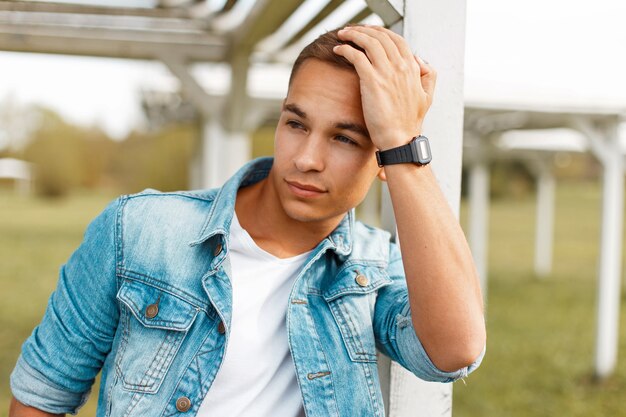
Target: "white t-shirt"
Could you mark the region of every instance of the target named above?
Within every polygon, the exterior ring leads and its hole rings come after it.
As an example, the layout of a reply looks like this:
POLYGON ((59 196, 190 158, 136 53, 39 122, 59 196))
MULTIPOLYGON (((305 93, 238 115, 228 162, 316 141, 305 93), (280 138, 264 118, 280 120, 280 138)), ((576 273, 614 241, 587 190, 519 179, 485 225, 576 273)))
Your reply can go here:
POLYGON ((202 417, 304 417, 301 393, 297 383, 295 371, 288 345, 286 326, 286 312, 289 296, 294 280, 304 264, 308 253, 289 258, 280 259, 261 249, 241 226, 235 214, 231 225, 229 248, 232 276, 233 310, 229 340, 222 365, 197 414, 202 417))

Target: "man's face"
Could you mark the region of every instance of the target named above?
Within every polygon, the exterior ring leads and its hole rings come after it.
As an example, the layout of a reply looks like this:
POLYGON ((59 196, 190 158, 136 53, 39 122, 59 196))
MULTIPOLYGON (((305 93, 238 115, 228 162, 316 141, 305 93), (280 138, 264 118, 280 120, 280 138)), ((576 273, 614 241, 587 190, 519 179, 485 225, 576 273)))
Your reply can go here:
POLYGON ((315 222, 338 221, 345 213, 363 200, 373 180, 380 171, 375 158, 375 148, 368 136, 362 110, 358 76, 355 72, 338 68, 314 59, 308 59, 299 69, 292 81, 287 98, 285 99, 275 135, 275 157, 270 178, 284 211, 290 218, 304 222, 315 222))

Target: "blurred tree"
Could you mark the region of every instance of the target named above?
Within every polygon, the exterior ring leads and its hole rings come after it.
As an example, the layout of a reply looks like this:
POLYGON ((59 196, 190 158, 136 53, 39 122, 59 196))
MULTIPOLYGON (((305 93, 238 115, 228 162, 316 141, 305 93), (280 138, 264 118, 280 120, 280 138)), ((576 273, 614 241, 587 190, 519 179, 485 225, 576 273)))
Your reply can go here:
POLYGON ((43 108, 38 108, 39 117, 39 127, 33 134, 32 138, 24 151, 24 158, 35 165, 35 186, 38 194, 49 197, 58 197, 67 193, 70 188, 81 185, 88 162, 83 158, 87 151, 84 136, 84 130, 65 122, 58 114, 43 108))
POLYGON ((173 124, 163 127, 161 131, 147 133, 135 132, 131 133, 128 138, 118 144, 118 150, 113 158, 110 173, 123 192, 128 193, 137 192, 147 188, 154 188, 163 191, 179 190, 188 188, 189 171, 189 164, 199 136, 199 130, 197 125, 193 123, 173 124))
POLYGON ((51 110, 39 107, 29 109, 38 122, 26 142, 27 146, 21 151, 14 151, 7 148, 1 154, 23 158, 33 163, 35 167, 35 187, 38 194, 47 197, 61 197, 74 188, 97 188, 104 187, 127 193, 139 191, 145 188, 155 188, 166 191, 187 188, 190 159, 198 137, 198 127, 193 123, 166 125, 160 130, 148 133, 136 131, 130 134, 124 141, 113 141, 100 128, 75 126, 51 110))

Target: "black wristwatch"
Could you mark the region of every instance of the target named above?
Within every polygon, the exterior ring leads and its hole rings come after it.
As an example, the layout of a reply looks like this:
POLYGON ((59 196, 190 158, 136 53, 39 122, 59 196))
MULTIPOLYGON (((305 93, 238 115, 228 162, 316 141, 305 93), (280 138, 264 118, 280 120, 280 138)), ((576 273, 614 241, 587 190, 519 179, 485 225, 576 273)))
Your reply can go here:
POLYGON ((421 136, 414 137, 408 144, 383 151, 377 151, 376 156, 379 167, 393 164, 410 163, 414 163, 418 165, 425 165, 431 162, 432 158, 429 142, 427 137, 420 135, 421 136))

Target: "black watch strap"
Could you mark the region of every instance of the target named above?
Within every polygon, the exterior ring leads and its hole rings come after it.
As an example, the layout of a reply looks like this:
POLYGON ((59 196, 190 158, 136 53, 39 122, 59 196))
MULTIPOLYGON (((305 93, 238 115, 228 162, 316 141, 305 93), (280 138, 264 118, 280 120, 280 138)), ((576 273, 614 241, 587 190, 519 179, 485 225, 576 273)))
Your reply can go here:
POLYGON ((431 160, 430 145, 429 147, 428 139, 424 136, 421 135, 413 138, 408 144, 383 151, 377 151, 376 154, 377 162, 380 167, 387 165, 407 163, 413 163, 421 165, 428 164, 431 160))

